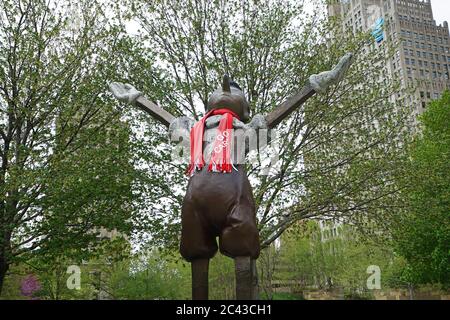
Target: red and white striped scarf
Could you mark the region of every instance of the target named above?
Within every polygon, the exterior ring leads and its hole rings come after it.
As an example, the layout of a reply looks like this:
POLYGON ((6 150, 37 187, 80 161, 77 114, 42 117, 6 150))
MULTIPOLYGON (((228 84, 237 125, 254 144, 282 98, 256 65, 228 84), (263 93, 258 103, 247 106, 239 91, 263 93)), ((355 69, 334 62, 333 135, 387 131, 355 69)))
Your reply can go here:
POLYGON ((191 151, 190 158, 190 163, 187 170, 187 174, 190 176, 197 170, 202 170, 205 164, 203 153, 203 138, 205 126, 205 122, 208 117, 218 115, 222 115, 217 131, 214 143, 210 162, 208 167, 208 171, 226 173, 232 172, 233 165, 231 158, 231 147, 233 123, 233 118, 239 119, 238 115, 232 111, 227 109, 218 109, 210 111, 192 127, 190 134, 190 147, 191 151))

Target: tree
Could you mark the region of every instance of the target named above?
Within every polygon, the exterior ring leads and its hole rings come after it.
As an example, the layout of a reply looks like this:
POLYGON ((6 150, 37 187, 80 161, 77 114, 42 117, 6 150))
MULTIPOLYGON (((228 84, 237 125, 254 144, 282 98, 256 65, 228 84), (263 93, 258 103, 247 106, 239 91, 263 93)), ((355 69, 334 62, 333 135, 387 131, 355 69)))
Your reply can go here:
MULTIPOLYGON (((346 51, 352 51, 357 57, 345 81, 325 94, 311 99, 296 111, 280 130, 278 171, 267 176, 260 175, 261 161, 247 166, 254 189, 262 246, 267 247, 288 228, 300 220, 318 217, 340 217, 358 222, 374 219, 381 222, 382 216, 392 212, 398 192, 394 179, 403 160, 401 149, 404 138, 404 108, 390 102, 390 98, 398 89, 397 83, 383 76, 388 72, 382 62, 395 52, 386 42, 377 50, 372 50, 373 39, 365 34, 345 34, 338 22, 326 20, 322 17, 320 3, 311 16, 305 13, 302 2, 265 0, 261 1, 180 1, 168 0, 151 2, 136 0, 129 0, 129 17, 139 24, 141 42, 155 52, 166 81, 155 84, 145 71, 131 82, 147 95, 153 95, 151 88, 161 88, 155 92, 165 94, 157 102, 175 115, 186 115, 198 119, 204 111, 210 93, 219 81, 221 75, 228 73, 243 87, 251 104, 252 112, 266 114, 303 86, 309 75, 330 69, 346 51)), ((152 219, 152 243, 173 248, 178 244, 180 206, 186 179, 184 175, 185 165, 171 162, 171 151, 165 131, 151 121, 147 127, 141 155, 147 164, 150 184, 146 192, 152 219)))
POLYGON ((235 267, 232 259, 228 257, 221 255, 217 255, 212 259, 210 260, 209 281, 210 287, 209 291, 210 299, 215 300, 231 300, 236 299, 235 282, 235 267))
POLYGON ((136 255, 129 260, 116 264, 110 272, 110 276, 107 282, 107 289, 113 298, 118 299, 183 299, 187 299, 190 295, 190 268, 172 253, 168 254, 163 254, 155 250, 148 252, 142 252, 136 255))
POLYGON ((449 218, 450 204, 450 91, 445 91, 439 100, 432 101, 420 118, 422 130, 411 147, 410 156, 409 174, 402 182, 406 187, 404 195, 407 206, 405 214, 399 215, 394 228, 393 235, 394 243, 399 253, 404 256, 408 263, 404 276, 407 281, 414 284, 434 283, 448 287, 450 283, 450 222, 449 218))
POLYGON ((278 268, 279 252, 274 244, 273 244, 262 250, 261 255, 258 260, 257 268, 258 272, 258 285, 263 296, 269 300, 272 300, 274 297, 274 292, 273 288, 274 284, 273 281, 277 266, 278 268))
POLYGON ((110 59, 112 51, 120 61, 131 61, 133 55, 123 29, 114 17, 107 16, 99 3, 92 1, 78 1, 78 9, 66 1, 26 1, 5 0, 0 3, 0 250, 0 294, 5 275, 11 263, 30 260, 35 255, 57 260, 63 251, 69 259, 80 262, 94 254, 99 248, 98 229, 119 230, 123 235, 130 234, 136 212, 134 208, 137 195, 135 184, 138 175, 133 162, 133 144, 128 142, 132 133, 115 108, 115 103, 107 94, 107 79, 124 77, 128 74, 110 59))
POLYGON ((387 242, 383 243, 374 242, 360 237, 350 225, 343 225, 338 227, 338 233, 332 236, 326 235, 327 231, 320 230, 317 222, 311 221, 305 224, 289 230, 281 237, 280 260, 275 277, 285 279, 294 279, 297 283, 295 288, 299 293, 303 290, 312 288, 326 290, 341 289, 345 297, 352 298, 367 298, 371 296, 370 292, 367 287, 367 280, 369 276, 366 269, 370 266, 378 266, 380 270, 381 289, 396 288, 402 285, 398 280, 404 261, 387 242))

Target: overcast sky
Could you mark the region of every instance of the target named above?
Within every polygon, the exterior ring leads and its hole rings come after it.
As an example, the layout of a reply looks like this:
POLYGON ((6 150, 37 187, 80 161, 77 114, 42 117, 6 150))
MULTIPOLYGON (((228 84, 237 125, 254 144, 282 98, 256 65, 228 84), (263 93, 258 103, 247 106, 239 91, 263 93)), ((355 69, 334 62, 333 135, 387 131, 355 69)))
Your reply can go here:
POLYGON ((443 21, 446 21, 450 23, 450 0, 431 0, 432 7, 434 19, 436 20, 437 24, 442 24, 443 21))

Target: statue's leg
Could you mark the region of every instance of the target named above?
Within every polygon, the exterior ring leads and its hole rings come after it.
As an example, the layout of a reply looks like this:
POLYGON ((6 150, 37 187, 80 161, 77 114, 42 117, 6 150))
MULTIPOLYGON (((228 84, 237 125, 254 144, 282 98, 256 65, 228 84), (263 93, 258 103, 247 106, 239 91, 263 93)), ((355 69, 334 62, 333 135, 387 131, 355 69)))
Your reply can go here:
POLYGON ((196 259, 191 262, 192 274, 192 300, 208 300, 208 279, 209 259, 196 259))
POLYGON ((220 237, 220 250, 225 255, 234 258, 235 262, 236 286, 236 299, 241 300, 251 300, 257 298, 256 258, 259 256, 260 249, 259 242, 259 235, 255 219, 254 207, 250 205, 241 205, 235 207, 227 219, 227 226, 223 231, 220 237))
POLYGON ((235 257, 235 265, 236 287, 236 300, 254 300, 253 287, 253 278, 252 261, 251 257, 235 257))
POLYGON ((249 257, 236 257, 235 260, 236 284, 236 300, 259 300, 258 283, 258 279, 256 267, 256 260, 249 257))
POLYGON ((218 249, 215 237, 210 233, 203 217, 204 213, 190 202, 185 200, 182 207, 182 225, 180 247, 180 253, 187 261, 191 262, 192 276, 192 300, 208 300, 208 274, 209 260, 214 256, 218 249))

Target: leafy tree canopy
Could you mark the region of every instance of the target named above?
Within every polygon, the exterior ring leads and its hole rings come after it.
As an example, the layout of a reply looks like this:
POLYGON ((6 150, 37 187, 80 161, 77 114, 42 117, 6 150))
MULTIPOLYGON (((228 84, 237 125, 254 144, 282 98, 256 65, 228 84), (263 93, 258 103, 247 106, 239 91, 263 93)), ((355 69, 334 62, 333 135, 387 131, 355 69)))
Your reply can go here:
POLYGON ((407 188, 404 194, 408 205, 407 212, 398 218, 394 234, 394 240, 399 251, 407 260, 409 264, 405 274, 406 279, 413 283, 439 283, 448 287, 450 283, 450 134, 450 91, 445 91, 440 99, 429 104, 426 111, 421 115, 420 120, 422 131, 413 145, 410 154, 410 170, 404 182, 407 188))

